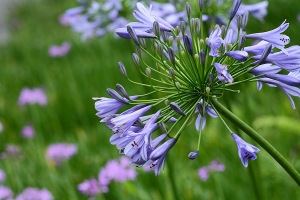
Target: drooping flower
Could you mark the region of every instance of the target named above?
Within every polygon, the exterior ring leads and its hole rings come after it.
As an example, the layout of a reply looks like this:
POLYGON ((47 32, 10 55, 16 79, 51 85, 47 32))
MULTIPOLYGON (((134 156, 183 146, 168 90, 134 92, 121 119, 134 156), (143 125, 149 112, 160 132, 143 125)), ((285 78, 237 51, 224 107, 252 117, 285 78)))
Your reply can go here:
POLYGON ((286 54, 288 54, 288 53, 284 48, 284 46, 288 44, 290 42, 290 38, 287 36, 280 33, 284 32, 289 26, 289 23, 285 23, 285 20, 279 27, 270 31, 258 33, 251 34, 247 34, 246 37, 247 38, 264 40, 270 43, 275 47, 276 47, 281 50, 286 54))
POLYGON ((21 131, 22 136, 25 138, 33 138, 35 134, 35 130, 34 130, 33 126, 29 125, 26 125, 26 127, 25 125, 21 131))
POLYGON ((45 106, 47 103, 48 102, 46 94, 44 89, 40 88, 35 88, 31 89, 27 88, 23 88, 21 92, 19 97, 18 102, 20 106, 23 106, 27 104, 34 104, 36 103, 42 106, 45 106))
POLYGON ((233 133, 232 132, 232 136, 237 145, 238 149, 238 154, 241 161, 245 168, 246 167, 248 166, 248 160, 255 160, 257 158, 256 153, 258 153, 260 150, 256 147, 246 142, 241 138, 237 135, 233 133))
POLYGON ((77 153, 77 146, 74 144, 60 143, 56 143, 49 146, 48 146, 46 154, 47 159, 48 159, 54 162, 54 164, 58 166, 59 165, 61 164, 63 160, 67 160, 71 158, 73 155, 77 153))
POLYGON ((218 116, 214 109, 210 106, 212 105, 206 104, 207 105, 203 106, 203 99, 201 99, 196 109, 196 111, 198 114, 197 118, 195 122, 196 130, 200 131, 201 122, 202 124, 202 131, 205 128, 206 124, 206 114, 214 118, 217 118, 218 116), (199 110, 199 106, 200 106, 202 110, 199 110), (204 108, 204 112, 203 110, 204 108), (202 123, 201 121, 202 119, 202 123))
POLYGON ((29 187, 25 189, 24 190, 21 194, 20 194, 17 196, 15 200, 30 200, 28 199, 35 200, 52 200, 54 199, 51 193, 46 189, 45 188, 41 189, 29 187))

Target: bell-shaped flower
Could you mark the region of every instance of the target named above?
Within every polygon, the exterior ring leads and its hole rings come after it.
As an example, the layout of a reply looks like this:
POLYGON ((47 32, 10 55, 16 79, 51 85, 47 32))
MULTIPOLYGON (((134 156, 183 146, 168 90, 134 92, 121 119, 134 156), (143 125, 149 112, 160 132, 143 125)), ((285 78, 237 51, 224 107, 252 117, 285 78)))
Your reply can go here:
POLYGON ((206 44, 210 47, 210 51, 209 55, 215 57, 219 57, 218 50, 222 44, 223 43, 223 39, 221 38, 221 34, 222 32, 220 27, 219 27, 212 32, 210 34, 209 38, 207 40, 206 44))
POLYGON ((245 168, 246 167, 248 166, 248 160, 255 160, 257 158, 256 153, 258 153, 260 150, 256 147, 246 142, 241 138, 237 135, 233 133, 232 132, 232 136, 236 143, 238 148, 238 154, 241 161, 245 168))
POLYGON ((214 65, 218 74, 217 76, 220 81, 226 83, 232 83, 233 81, 233 80, 232 76, 228 73, 228 69, 226 65, 223 65, 219 63, 214 63, 214 65))
POLYGON ((289 36, 281 34, 283 32, 288 28, 289 24, 290 23, 285 23, 285 20, 279 27, 270 31, 260 33, 248 34, 247 33, 246 38, 249 38, 262 40, 266 41, 270 43, 275 47, 282 50, 285 54, 289 54, 288 53, 284 48, 284 46, 290 42, 289 36))
POLYGON ((264 41, 260 41, 260 42, 254 45, 250 46, 244 47, 244 51, 245 51, 251 54, 258 55, 262 55, 266 47, 267 44, 268 46, 269 42, 264 41))

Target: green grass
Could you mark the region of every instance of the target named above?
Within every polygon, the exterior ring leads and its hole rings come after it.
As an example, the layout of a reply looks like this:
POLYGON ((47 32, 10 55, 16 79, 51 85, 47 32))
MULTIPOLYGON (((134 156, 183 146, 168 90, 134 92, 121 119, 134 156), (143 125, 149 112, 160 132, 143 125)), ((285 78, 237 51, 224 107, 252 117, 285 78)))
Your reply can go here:
MULTIPOLYGON (((100 169, 111 159, 116 159, 120 157, 117 150, 109 142, 110 132, 95 115, 93 97, 107 96, 106 88, 115 88, 116 83, 122 84, 131 95, 144 93, 144 89, 130 84, 118 71, 117 62, 122 61, 127 68, 128 74, 136 80, 140 79, 131 60, 131 54, 134 50, 133 42, 111 36, 82 42, 79 35, 72 32, 69 27, 60 26, 57 17, 68 8, 77 6, 75 1, 46 0, 27 2, 14 8, 10 15, 11 37, 7 45, 0 47, 0 120, 4 126, 4 130, 0 135, 0 152, 2 152, 7 144, 19 145, 22 151, 22 157, 0 160, 0 168, 6 172, 7 178, 3 185, 9 186, 17 195, 27 187, 47 188, 56 199, 88 199, 77 191, 77 185, 86 179, 97 177, 100 169), (56 167, 44 157, 47 146, 56 142, 65 142, 78 144, 78 153, 60 167, 56 167), (48 97, 48 103, 44 108, 38 105, 18 106, 18 97, 23 87, 44 87, 48 97), (59 58, 48 57, 48 47, 53 44, 60 44, 67 39, 73 46, 67 56, 59 58), (20 138, 20 131, 27 123, 31 123, 36 131, 36 137, 32 139, 20 138)), ((261 199, 293 199, 300 194, 299 188, 281 167, 262 149, 256 161, 251 161, 249 169, 245 169, 238 158, 236 146, 228 133, 224 132, 224 127, 219 120, 210 118, 203 134, 199 157, 193 161, 187 159, 187 154, 196 149, 197 141, 193 123, 186 129, 178 143, 168 155, 168 164, 164 172, 158 178, 152 173, 147 173, 139 168, 137 180, 123 183, 111 183, 109 193, 96 197, 101 199, 174 199, 173 192, 169 175, 173 176, 169 167, 171 166, 179 199, 245 199, 256 199, 255 187, 259 188, 261 199), (201 181, 196 173, 199 168, 210 163, 215 157, 227 166, 225 172, 212 173, 207 182, 201 181), (250 167, 253 170, 257 183, 253 185, 250 167)), ((299 127, 295 127, 300 119, 299 111, 292 109, 287 98, 279 89, 264 86, 262 91, 257 91, 255 83, 243 88, 240 94, 231 95, 228 102, 231 106, 231 110, 248 123, 257 129, 259 133, 278 149, 288 161, 300 172, 300 140, 299 127)), ((269 0, 268 14, 263 25, 251 17, 247 30, 252 31, 265 31, 278 27, 286 18, 291 25, 285 33, 291 37, 291 45, 300 44, 299 30, 300 23, 295 20, 300 7, 296 0, 288 2, 269 0)), ((295 98, 296 108, 300 109, 300 100, 295 98)), ((252 140, 244 134, 244 139, 254 144, 252 140)), ((230 124, 234 131, 238 131, 234 126, 230 124)))

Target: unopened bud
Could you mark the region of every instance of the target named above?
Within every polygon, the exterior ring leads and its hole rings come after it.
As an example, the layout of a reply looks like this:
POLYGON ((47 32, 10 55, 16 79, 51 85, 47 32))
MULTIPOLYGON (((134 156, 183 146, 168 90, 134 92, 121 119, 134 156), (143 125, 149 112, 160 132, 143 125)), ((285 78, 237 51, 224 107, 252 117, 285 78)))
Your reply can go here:
POLYGON ((191 6, 187 1, 186 6, 186 12, 189 19, 191 16, 191 6))
POLYGON ((211 93, 210 92, 210 87, 206 87, 206 89, 205 89, 207 94, 211 93))
POLYGON ((179 82, 175 82, 175 85, 177 89, 180 89, 181 85, 179 82))
POLYGON ((146 74, 150 79, 151 75, 151 69, 147 67, 145 71, 146 74))
POLYGON ((256 65, 258 65, 262 64, 271 52, 272 50, 272 44, 268 43, 265 48, 260 59, 256 65))
POLYGON ((155 20, 153 24, 153 29, 154 33, 158 39, 159 37, 160 39, 160 30, 159 23, 156 21, 155 20))
POLYGON ((167 98, 164 102, 166 106, 170 105, 170 103, 168 99, 167 98))
POLYGON ((244 31, 239 37, 238 42, 238 50, 241 50, 246 40, 246 36, 244 35, 246 35, 244 31))
POLYGON ((175 28, 175 35, 178 36, 180 32, 180 28, 181 27, 177 26, 175 28))
POLYGON ((188 158, 192 160, 193 160, 198 156, 199 152, 200 151, 193 151, 195 152, 191 152, 188 154, 188 158))
POLYGON ((134 30, 131 26, 127 26, 127 31, 132 39, 138 47, 139 45, 140 47, 140 44, 137 36, 134 30))
POLYGON ((169 70, 169 74, 172 79, 176 78, 175 77, 175 72, 173 68, 171 67, 169 70))
POLYGON ((184 35, 184 44, 186 48, 190 55, 193 55, 193 48, 191 39, 188 35, 184 35))
POLYGON ((123 63, 122 62, 118 62, 118 67, 120 71, 125 78, 127 78, 127 74, 126 69, 123 63))
POLYGON ((204 51, 202 49, 200 52, 200 59, 202 67, 206 66, 205 65, 206 59, 206 55, 204 51))
POLYGON ((209 75, 209 81, 212 86, 214 83, 214 75, 215 74, 211 73, 209 75))
POLYGON ((182 110, 177 103, 173 102, 170 103, 170 108, 176 112, 177 113, 183 116, 185 116, 185 114, 182 110))
POLYGON ((229 19, 231 21, 233 19, 236 14, 237 11, 240 6, 242 0, 234 0, 231 11, 230 10, 229 19))
POLYGON ((172 46, 174 39, 174 37, 173 36, 169 36, 168 41, 169 45, 172 46))
POLYGON ((127 104, 128 104, 129 101, 128 100, 124 98, 114 90, 109 88, 108 87, 107 91, 110 96, 114 99, 122 103, 127 104))
POLYGON ((204 0, 198 0, 198 2, 199 10, 202 11, 204 6, 204 0))
POLYGON ((130 100, 130 98, 125 89, 122 85, 118 84, 116 86, 117 91, 124 97, 129 100, 130 100))
POLYGON ((140 43, 144 49, 145 48, 148 46, 146 46, 146 42, 145 38, 139 38, 140 43))
POLYGON ((168 53, 170 61, 174 66, 175 64, 175 58, 173 49, 171 47, 168 49, 168 53))
POLYGON ((243 31, 247 30, 246 29, 247 23, 248 23, 249 11, 246 10, 243 15, 242 18, 242 20, 241 25, 243 26, 241 26, 243 31))
POLYGON ((180 24, 180 28, 182 33, 182 35, 184 35, 186 28, 186 22, 182 21, 180 24))
POLYGON ((163 133, 167 133, 168 132, 168 128, 166 124, 162 122, 158 124, 160 129, 161 129, 163 133))
POLYGON ((140 67, 140 61, 139 56, 135 53, 133 53, 132 56, 133 61, 136 66, 136 67, 140 67))

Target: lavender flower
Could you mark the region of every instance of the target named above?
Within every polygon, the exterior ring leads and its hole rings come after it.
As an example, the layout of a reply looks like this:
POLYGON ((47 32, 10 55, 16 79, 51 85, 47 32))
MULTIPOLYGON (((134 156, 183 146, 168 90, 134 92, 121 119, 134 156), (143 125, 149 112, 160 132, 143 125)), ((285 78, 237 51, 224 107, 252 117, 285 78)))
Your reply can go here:
POLYGON ((30 125, 26 125, 26 127, 25 125, 21 131, 22 136, 25 138, 33 138, 35 134, 35 132, 34 128, 30 125))
POLYGON ((202 181, 207 181, 208 177, 209 179, 209 174, 212 172, 216 171, 223 172, 225 169, 225 165, 224 165, 221 163, 216 159, 217 160, 213 160, 208 166, 201 167, 198 171, 198 175, 202 181))
POLYGON ((105 185, 101 185, 98 180, 97 180, 93 178, 93 179, 86 180, 79 184, 78 185, 77 187, 79 191, 83 194, 87 196, 95 196, 102 193, 107 193, 108 191, 108 187, 105 185))
POLYGON ((290 40, 288 36, 281 34, 283 32, 288 28, 289 24, 290 23, 285 23, 285 20, 279 27, 270 31, 260 33, 248 34, 247 33, 246 38, 257 39, 263 40, 266 41, 270 43, 275 47, 276 47, 281 50, 286 54, 288 54, 288 53, 284 48, 285 45, 289 43, 290 40))
POLYGON ((54 164, 58 166, 59 165, 61 164, 63 160, 67 160, 71 158, 73 155, 77 153, 77 147, 75 144, 57 143, 49 146, 47 149, 46 155, 47 159, 54 161, 54 164))
POLYGON ((247 5, 241 4, 237 12, 237 15, 241 15, 242 14, 246 11, 247 11, 251 14, 256 18, 261 21, 263 21, 265 16, 266 16, 267 12, 268 1, 263 1, 261 2, 249 5, 247 5))
POLYGON ((210 47, 210 51, 209 55, 215 57, 219 57, 218 49, 218 47, 219 49, 223 42, 223 39, 220 37, 222 32, 221 30, 222 29, 218 27, 217 29, 212 32, 211 33, 208 39, 207 40, 206 44, 210 47))
POLYGON ((237 60, 242 62, 247 60, 248 58, 248 53, 246 51, 242 51, 237 50, 233 51, 228 51, 224 54, 231 57, 237 60))
POLYGON ((28 187, 22 193, 17 196, 15 200, 27 200, 31 199, 38 200, 52 200, 54 199, 52 195, 48 190, 44 188, 40 190, 40 189, 28 187))
POLYGON ((19 147, 20 146, 18 146, 11 144, 7 144, 5 150, 5 151, 0 154, 0 158, 5 159, 3 158, 11 157, 16 158, 20 157, 21 153, 21 151, 19 147))
MULTIPOLYGON (((0 169, 0 182, 4 182, 5 178, 6 180, 6 175, 4 171, 0 169)), ((0 197, 0 199, 1 199, 1 198, 0 197)))
POLYGON ((129 180, 134 180, 136 177, 136 172, 134 168, 130 167, 130 163, 131 163, 130 159, 129 159, 125 157, 121 157, 120 161, 119 162, 116 160, 112 160, 107 163, 106 166, 101 169, 98 176, 99 183, 102 185, 107 185, 111 182, 114 181, 121 182, 121 183, 126 181, 129 180))
POLYGON ((246 142, 241 138, 237 135, 233 133, 232 132, 232 136, 236 143, 238 148, 238 154, 244 167, 247 167, 248 165, 248 160, 255 160, 257 158, 256 153, 258 153, 260 150, 256 147, 246 142))
POLYGON ((232 83, 233 81, 233 80, 232 76, 228 73, 228 69, 227 66, 223 65, 222 65, 219 63, 214 63, 214 65, 218 74, 218 78, 221 82, 228 83, 232 83))
POLYGON ((61 57, 67 55, 71 48, 71 44, 68 42, 64 42, 61 46, 55 45, 51 45, 48 50, 48 54, 52 57, 61 57))
POLYGON ((31 89, 27 88, 23 88, 25 89, 22 89, 21 94, 20 94, 18 102, 20 106, 23 106, 27 104, 34 104, 36 103, 42 106, 44 106, 46 105, 48 100, 47 99, 46 93, 45 93, 44 89, 40 88, 35 88, 31 89))
POLYGON ((5 186, 0 185, 0 199, 3 200, 12 200, 13 198, 13 193, 10 188, 9 188, 5 186))
POLYGON ((4 129, 2 122, 0 120, 0 133, 2 133, 4 129))
POLYGON ((195 122, 196 130, 198 130, 199 132, 200 128, 201 120, 203 120, 202 123, 202 131, 205 128, 206 124, 206 114, 207 114, 212 117, 215 118, 219 117, 218 116, 214 109, 208 104, 205 105, 203 109, 203 99, 201 99, 198 105, 199 105, 196 109, 196 113, 198 113, 198 114, 197 118, 195 122), (199 110, 199 106, 201 106, 202 110, 199 110), (204 108, 204 113, 203 111, 204 108))

